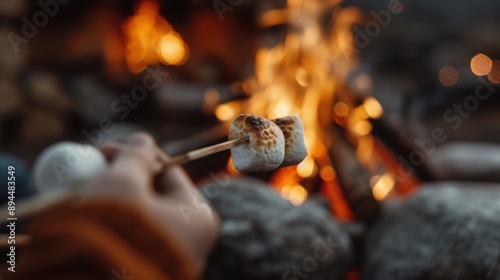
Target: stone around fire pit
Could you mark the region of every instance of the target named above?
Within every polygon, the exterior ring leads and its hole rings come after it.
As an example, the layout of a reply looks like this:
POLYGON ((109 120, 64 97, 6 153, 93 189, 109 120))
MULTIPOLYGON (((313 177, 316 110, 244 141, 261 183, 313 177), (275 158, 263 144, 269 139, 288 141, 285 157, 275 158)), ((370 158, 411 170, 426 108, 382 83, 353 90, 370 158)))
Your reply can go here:
POLYGON ((488 143, 454 142, 436 147, 436 151, 427 159, 427 163, 432 174, 437 180, 451 180, 470 181, 493 182, 500 182, 500 145, 488 143))
POLYGON ((328 209, 316 202, 306 202, 300 206, 295 206, 275 192, 265 183, 255 179, 246 178, 228 182, 227 186, 206 185, 202 191, 220 215, 222 222, 220 237, 208 261, 205 273, 205 280, 251 280, 299 279, 320 280, 344 279, 351 257, 351 243, 346 230, 331 217, 328 209))
POLYGON ((422 186, 421 190, 407 201, 398 203, 394 201, 386 203, 383 216, 375 225, 369 236, 367 243, 367 257, 362 280, 451 280, 500 279, 500 197, 500 184, 460 183, 445 182, 422 186))

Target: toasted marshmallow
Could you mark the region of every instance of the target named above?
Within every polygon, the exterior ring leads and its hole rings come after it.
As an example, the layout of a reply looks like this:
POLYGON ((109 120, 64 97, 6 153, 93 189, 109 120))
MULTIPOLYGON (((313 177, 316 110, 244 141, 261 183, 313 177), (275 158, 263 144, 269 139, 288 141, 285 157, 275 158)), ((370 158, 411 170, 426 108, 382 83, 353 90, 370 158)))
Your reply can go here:
POLYGON ((249 141, 248 143, 231 149, 233 163, 236 169, 241 172, 267 172, 276 169, 283 161, 285 153, 285 141, 283 133, 276 124, 264 118, 249 114, 241 114, 234 119, 230 128, 228 139, 231 140, 248 137, 249 141))
POLYGON ((304 160, 308 153, 305 145, 304 138, 303 124, 301 118, 296 115, 291 115, 289 116, 272 120, 282 131, 285 139, 285 155, 280 167, 294 165, 298 164, 304 160))

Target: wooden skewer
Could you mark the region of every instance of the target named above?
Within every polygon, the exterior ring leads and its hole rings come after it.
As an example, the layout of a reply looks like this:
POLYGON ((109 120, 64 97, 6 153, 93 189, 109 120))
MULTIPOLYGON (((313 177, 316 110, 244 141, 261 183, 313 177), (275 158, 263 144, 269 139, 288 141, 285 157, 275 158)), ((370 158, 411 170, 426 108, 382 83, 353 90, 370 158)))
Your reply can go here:
MULTIPOLYGON (((19 202, 15 213, 17 218, 30 215, 52 207, 60 205, 79 196, 79 189, 83 186, 79 184, 60 189, 55 190, 49 193, 33 197, 19 202)), ((159 163, 158 170, 158 174, 173 166, 183 164, 226 150, 248 143, 249 139, 246 137, 244 138, 231 140, 207 147, 195 150, 173 157, 167 161, 159 163)), ((2 211, 0 214, 0 220, 5 220, 9 217, 7 213, 9 211, 2 211)), ((2 209, 8 209, 7 205, 4 205, 2 209)))
POLYGON ((177 165, 181 165, 191 161, 198 159, 226 150, 248 143, 249 139, 246 137, 243 138, 231 140, 221 143, 207 147, 195 150, 176 156, 172 157, 169 161, 164 163, 164 168, 166 169, 172 166, 177 165))

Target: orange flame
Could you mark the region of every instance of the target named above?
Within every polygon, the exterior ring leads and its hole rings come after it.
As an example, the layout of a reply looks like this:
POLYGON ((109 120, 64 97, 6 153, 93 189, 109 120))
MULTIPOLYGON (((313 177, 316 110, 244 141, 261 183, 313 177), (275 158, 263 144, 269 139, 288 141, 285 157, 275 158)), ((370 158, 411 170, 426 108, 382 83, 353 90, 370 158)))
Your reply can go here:
MULTIPOLYGON (((357 21, 360 14, 351 9, 337 10, 337 5, 342 1, 319 1, 289 0, 287 9, 269 11, 262 15, 259 24, 266 26, 287 21, 291 27, 284 42, 270 48, 262 48, 257 51, 255 63, 255 76, 245 81, 243 87, 249 89, 251 97, 244 105, 226 104, 219 105, 216 109, 216 116, 225 122, 241 111, 235 109, 245 108, 245 112, 265 116, 270 119, 298 113, 304 121, 305 141, 309 154, 299 166, 284 168, 276 171, 271 181, 284 198, 288 199, 295 205, 300 205, 307 197, 307 188, 302 185, 303 179, 319 175, 326 181, 335 180, 335 172, 328 158, 326 147, 330 146, 328 127, 332 114, 334 92, 354 66, 351 56, 353 51, 345 47, 339 51, 339 44, 345 45, 352 42, 350 28, 353 22, 357 21), (323 25, 320 20, 326 8, 341 14, 331 28, 337 32, 329 38, 325 38, 323 25)), ((346 115, 350 108, 338 106, 336 111, 346 115)))
MULTIPOLYGON (((346 203, 336 179, 336 172, 331 163, 327 149, 333 143, 329 131, 332 120, 342 125, 357 145, 356 155, 361 163, 374 173, 381 173, 373 167, 378 163, 374 158, 376 147, 374 138, 371 134, 372 126, 369 120, 382 117, 384 111, 379 102, 369 95, 372 87, 372 79, 366 74, 359 75, 355 81, 356 90, 364 93, 365 98, 361 106, 345 97, 345 82, 356 66, 357 60, 353 39, 352 26, 362 21, 363 13, 357 8, 339 8, 340 0, 288 0, 288 7, 282 10, 267 11, 258 22, 265 27, 286 22, 292 27, 287 33, 284 41, 271 48, 262 48, 257 51, 255 62, 255 76, 243 82, 243 86, 250 96, 249 100, 222 104, 215 109, 216 116, 223 121, 229 120, 244 109, 246 113, 261 115, 271 119, 292 114, 300 115, 304 123, 305 141, 309 154, 300 165, 279 169, 275 172, 270 182, 284 198, 288 199, 295 205, 300 205, 308 196, 308 187, 306 178, 318 176, 322 181, 322 191, 334 204, 332 210, 339 218, 352 219, 353 215, 346 203), (333 12, 331 26, 325 27, 322 21, 329 10, 333 12)), ((390 194, 396 182, 393 175, 388 170, 374 185, 373 192, 376 199, 383 199, 390 194)), ((231 164, 227 168, 232 172, 231 164)))
POLYGON ((127 66, 131 72, 138 73, 142 71, 149 65, 153 65, 161 63, 168 65, 181 65, 185 63, 189 57, 189 49, 181 37, 172 27, 168 21, 159 14, 159 5, 157 1, 149 0, 143 0, 139 3, 134 15, 125 20, 122 27, 126 38, 126 50, 125 48, 127 66))

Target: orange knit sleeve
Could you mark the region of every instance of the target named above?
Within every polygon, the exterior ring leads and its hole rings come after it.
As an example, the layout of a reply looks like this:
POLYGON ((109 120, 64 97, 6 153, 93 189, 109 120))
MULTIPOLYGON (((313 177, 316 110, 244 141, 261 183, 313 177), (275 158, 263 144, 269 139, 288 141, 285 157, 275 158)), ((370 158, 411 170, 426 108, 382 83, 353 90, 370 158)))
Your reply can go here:
POLYGON ((68 205, 42 214, 34 219, 30 226, 31 241, 21 254, 15 273, 5 272, 4 279, 28 279, 32 280, 41 279, 61 280, 76 279, 102 279, 131 280, 135 279, 156 280, 168 280, 172 279, 193 280, 198 279, 194 263, 177 243, 175 238, 155 223, 153 219, 138 209, 115 201, 93 201, 72 206, 68 205))

